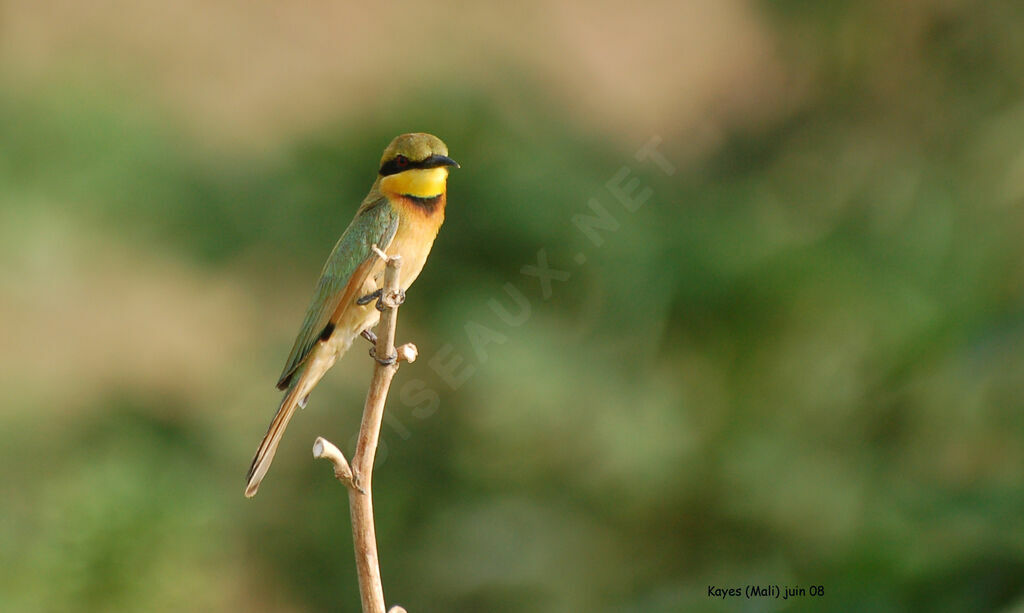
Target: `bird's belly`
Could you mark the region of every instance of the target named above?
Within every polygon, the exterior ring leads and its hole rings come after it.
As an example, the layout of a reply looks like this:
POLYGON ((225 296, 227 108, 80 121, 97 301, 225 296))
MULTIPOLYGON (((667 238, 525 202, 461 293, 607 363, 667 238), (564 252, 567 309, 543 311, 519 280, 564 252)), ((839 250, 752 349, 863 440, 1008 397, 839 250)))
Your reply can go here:
MULTIPOLYGON (((316 343, 302 367, 304 372, 299 381, 303 388, 299 390, 298 397, 303 398, 308 395, 323 376, 350 347, 361 332, 376 325, 380 316, 372 301, 369 305, 359 305, 354 303, 344 310, 335 325, 335 329, 327 340, 316 343)), ((360 296, 375 291, 371 288, 360 296)), ((368 282, 364 284, 364 289, 369 286, 368 282)))
MULTIPOLYGON (((375 304, 372 302, 367 305, 361 305, 353 304, 343 312, 336 325, 335 330, 328 341, 329 349, 334 355, 339 356, 347 351, 355 339, 363 330, 371 328, 377 324, 381 313, 375 308, 375 304)), ((375 290, 371 286, 368 291, 362 292, 360 296, 371 293, 375 290)), ((364 284, 365 290, 368 284, 364 284)))
MULTIPOLYGON (((400 255, 402 259, 402 265, 399 278, 399 285, 403 290, 407 290, 422 271, 438 231, 438 224, 418 219, 416 220, 403 220, 386 251, 388 255, 400 255)), ((382 261, 376 268, 372 276, 375 288, 382 287, 384 268, 382 261)))

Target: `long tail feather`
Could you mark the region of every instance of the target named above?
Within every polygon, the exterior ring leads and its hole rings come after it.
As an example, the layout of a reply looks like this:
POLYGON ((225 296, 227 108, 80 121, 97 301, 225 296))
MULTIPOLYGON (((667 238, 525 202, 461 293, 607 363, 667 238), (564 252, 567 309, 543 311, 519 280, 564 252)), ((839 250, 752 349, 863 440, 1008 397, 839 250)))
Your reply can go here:
POLYGON ((257 450, 248 473, 245 496, 251 498, 256 494, 260 484, 270 467, 278 446, 287 426, 297 407, 304 403, 305 398, 300 397, 300 391, 301 385, 294 384, 285 395, 278 410, 257 450))
POLYGON ((328 341, 324 339, 319 341, 299 369, 292 374, 288 388, 276 414, 253 459, 247 478, 246 497, 251 497, 255 495, 272 462, 279 443, 292 416, 297 408, 304 407, 309 395, 326 372, 332 367, 336 360, 348 350, 359 331, 376 322, 380 313, 371 307, 358 312, 367 320, 354 323, 343 320, 342 325, 334 329, 328 341))

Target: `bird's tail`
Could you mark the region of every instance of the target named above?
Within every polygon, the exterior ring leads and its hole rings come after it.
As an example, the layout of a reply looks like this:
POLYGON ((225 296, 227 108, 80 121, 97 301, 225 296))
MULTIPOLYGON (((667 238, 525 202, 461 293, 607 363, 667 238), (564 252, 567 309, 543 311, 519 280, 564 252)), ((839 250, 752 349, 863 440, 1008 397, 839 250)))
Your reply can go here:
POLYGON ((305 404, 304 399, 300 395, 300 389, 306 386, 298 384, 303 377, 298 377, 299 381, 295 381, 284 396, 278 410, 257 450, 248 473, 245 497, 252 497, 256 494, 259 486, 271 465, 279 443, 292 416, 297 408, 305 404))

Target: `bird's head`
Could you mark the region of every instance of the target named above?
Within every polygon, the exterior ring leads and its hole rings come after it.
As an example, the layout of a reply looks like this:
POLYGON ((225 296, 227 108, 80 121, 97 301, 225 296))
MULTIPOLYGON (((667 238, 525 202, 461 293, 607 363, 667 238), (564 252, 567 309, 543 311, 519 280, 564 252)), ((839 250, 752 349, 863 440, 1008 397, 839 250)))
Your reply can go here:
POLYGON ((424 198, 430 198, 442 194, 445 190, 449 166, 458 168, 459 164, 449 157, 447 146, 438 137, 424 133, 410 133, 398 136, 386 148, 382 157, 379 173, 381 189, 391 194, 424 198))

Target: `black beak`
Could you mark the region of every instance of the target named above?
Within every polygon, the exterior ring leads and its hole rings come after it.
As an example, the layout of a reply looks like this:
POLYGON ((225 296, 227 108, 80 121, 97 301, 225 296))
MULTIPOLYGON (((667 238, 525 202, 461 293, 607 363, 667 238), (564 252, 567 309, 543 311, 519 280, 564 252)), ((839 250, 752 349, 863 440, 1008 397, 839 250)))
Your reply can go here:
POLYGON ((460 166, 456 161, 445 155, 433 154, 417 165, 423 168, 433 168, 445 166, 460 168, 460 166))

